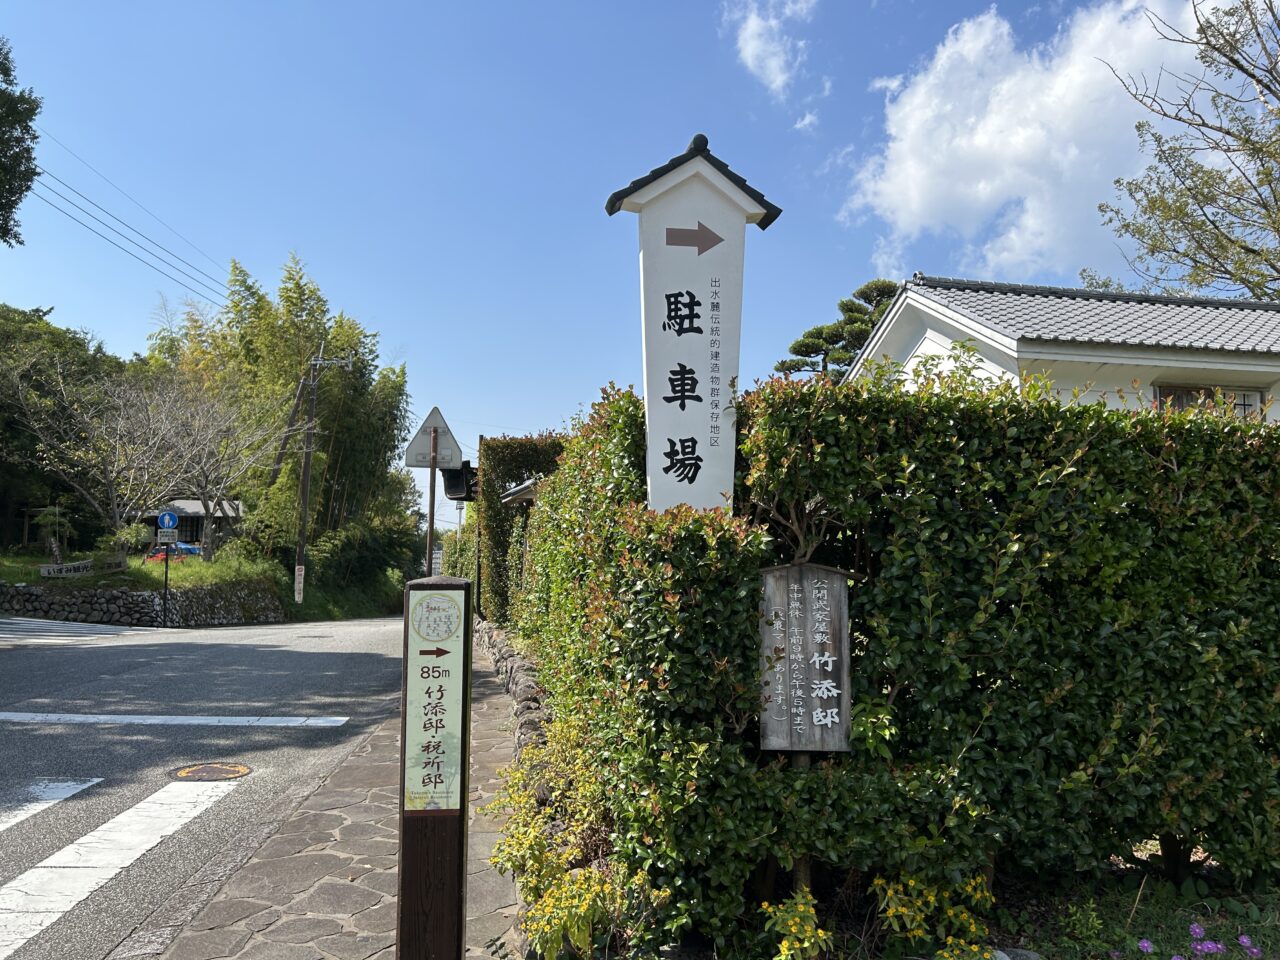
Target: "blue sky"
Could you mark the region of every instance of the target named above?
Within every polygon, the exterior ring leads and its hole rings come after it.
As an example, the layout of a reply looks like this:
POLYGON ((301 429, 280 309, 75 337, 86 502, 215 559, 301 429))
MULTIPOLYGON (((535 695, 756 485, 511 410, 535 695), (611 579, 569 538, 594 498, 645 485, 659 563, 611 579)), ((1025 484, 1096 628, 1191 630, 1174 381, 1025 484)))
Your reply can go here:
MULTIPOLYGON (((969 0, 788 0, 546 4, 130 3, 9 4, 0 29, 12 42, 19 79, 45 98, 39 125, 204 251, 189 247, 48 137, 38 148, 43 167, 217 278, 233 256, 270 288, 291 251, 298 253, 331 302, 380 334, 384 361, 407 364, 416 416, 438 404, 465 447, 480 435, 559 428, 608 382, 639 383, 641 373, 635 217, 603 214, 607 194, 684 149, 694 132, 706 132, 713 150, 785 211, 768 231, 749 230, 743 317, 742 381, 765 376, 802 329, 835 318, 835 302, 870 277, 922 272, 1073 285, 1082 266, 1124 276, 1124 262, 1095 210, 1114 178, 1140 169, 1131 107, 1103 60, 1132 73, 1154 70, 1177 53, 1155 39, 1133 0, 991 4, 969 0)), ((161 293, 178 302, 185 292, 29 196, 21 211, 25 247, 0 250, 0 300, 22 307, 53 306, 57 323, 89 329, 120 354, 143 349, 161 293)), ((1174 21, 1187 14, 1184 0, 1151 0, 1151 6, 1174 21)))

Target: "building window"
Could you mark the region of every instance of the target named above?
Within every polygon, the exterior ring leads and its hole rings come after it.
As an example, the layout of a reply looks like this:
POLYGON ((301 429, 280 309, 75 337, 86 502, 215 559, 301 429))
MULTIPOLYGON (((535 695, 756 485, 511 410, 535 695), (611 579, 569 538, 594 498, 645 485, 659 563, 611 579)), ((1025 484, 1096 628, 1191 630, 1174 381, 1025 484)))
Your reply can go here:
POLYGON ((1216 395, 1220 393, 1223 399, 1224 407, 1233 411, 1234 415, 1241 417, 1258 416, 1262 409, 1262 391, 1231 387, 1158 385, 1154 387, 1158 406, 1163 407, 1168 406, 1178 411, 1204 404, 1212 404, 1216 395))

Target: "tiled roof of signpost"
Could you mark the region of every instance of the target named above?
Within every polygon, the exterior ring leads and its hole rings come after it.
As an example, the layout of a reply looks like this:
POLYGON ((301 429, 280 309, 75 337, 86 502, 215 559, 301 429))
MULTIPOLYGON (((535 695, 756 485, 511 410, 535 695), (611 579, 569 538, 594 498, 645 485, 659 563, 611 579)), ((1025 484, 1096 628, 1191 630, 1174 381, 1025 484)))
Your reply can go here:
POLYGON ((1250 352, 1280 353, 1280 303, 1235 299, 1191 298, 965 280, 915 274, 906 287, 1012 339, 1250 352))
POLYGON ((707 137, 700 133, 695 135, 686 151, 613 193, 606 201, 605 210, 610 217, 621 209, 623 201, 629 196, 695 158, 700 156, 767 212, 756 224, 762 229, 767 228, 782 212, 781 208, 768 201, 761 192, 752 187, 726 164, 709 151, 707 137))

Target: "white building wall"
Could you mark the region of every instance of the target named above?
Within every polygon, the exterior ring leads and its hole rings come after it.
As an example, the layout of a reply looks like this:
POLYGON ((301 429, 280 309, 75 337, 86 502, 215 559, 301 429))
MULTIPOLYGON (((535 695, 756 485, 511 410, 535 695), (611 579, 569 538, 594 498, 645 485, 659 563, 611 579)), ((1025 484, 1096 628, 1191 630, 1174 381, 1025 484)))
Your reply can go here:
MULTIPOLYGON (((1203 357, 1188 353, 1183 363, 1157 362, 1152 363, 1026 359, 1019 364, 1022 378, 1034 375, 1047 377, 1064 402, 1101 402, 1114 409, 1147 409, 1154 403, 1154 385, 1220 387, 1229 392, 1233 388, 1260 391, 1265 404, 1268 397, 1280 396, 1280 381, 1275 370, 1257 369, 1227 369, 1206 365, 1203 357)), ((1280 404, 1273 403, 1267 408, 1266 417, 1269 422, 1280 422, 1280 404)))
MULTIPOLYGON (((1048 377, 1063 402, 1104 403, 1110 408, 1137 410, 1152 406, 1155 385, 1234 388, 1261 392, 1268 422, 1280 422, 1280 355, 1184 349, 1127 347, 1099 343, 1075 344, 1044 341, 1016 341, 1000 335, 964 316, 908 293, 882 322, 870 346, 868 360, 890 359, 910 371, 925 357, 947 357, 957 342, 976 348, 979 372, 989 377, 1022 380, 1032 376, 1048 377)), ((866 373, 861 363, 853 375, 866 373)))
POLYGON ((873 360, 887 359, 902 364, 907 371, 912 371, 921 360, 928 357, 944 357, 941 366, 945 371, 955 366, 949 357, 956 343, 966 343, 977 350, 978 373, 992 379, 1018 379, 1018 370, 1012 354, 995 343, 979 341, 970 333, 945 319, 929 314, 908 301, 892 320, 881 341, 875 345, 873 360))

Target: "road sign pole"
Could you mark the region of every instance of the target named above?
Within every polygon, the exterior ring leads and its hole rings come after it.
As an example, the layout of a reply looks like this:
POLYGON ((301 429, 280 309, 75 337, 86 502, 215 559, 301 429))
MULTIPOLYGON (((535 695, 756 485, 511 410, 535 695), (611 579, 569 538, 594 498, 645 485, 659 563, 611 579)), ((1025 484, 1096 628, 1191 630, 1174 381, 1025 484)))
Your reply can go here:
POLYGON ((164 574, 164 584, 162 614, 162 626, 167 628, 168 624, 169 590, 169 574, 170 552, 171 545, 166 542, 165 547, 164 574))
POLYGON ((402 687, 399 883, 396 957, 400 960, 461 960, 465 950, 465 925, 472 621, 472 584, 462 578, 431 577, 406 584, 402 687))
POLYGON ((436 494, 436 474, 438 450, 438 429, 433 425, 430 434, 429 488, 428 526, 426 544, 426 569, 428 577, 433 576, 435 572, 433 568, 435 504, 436 494))

